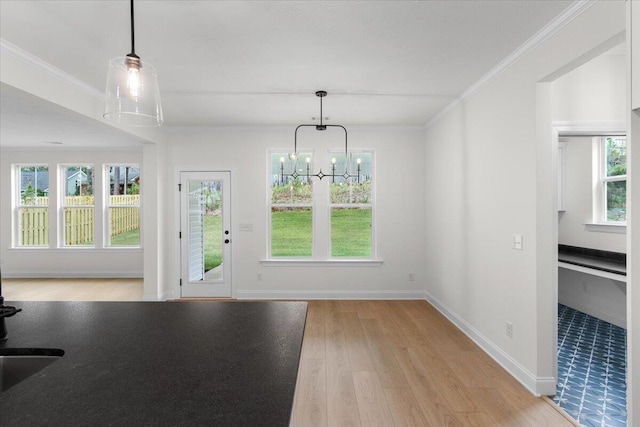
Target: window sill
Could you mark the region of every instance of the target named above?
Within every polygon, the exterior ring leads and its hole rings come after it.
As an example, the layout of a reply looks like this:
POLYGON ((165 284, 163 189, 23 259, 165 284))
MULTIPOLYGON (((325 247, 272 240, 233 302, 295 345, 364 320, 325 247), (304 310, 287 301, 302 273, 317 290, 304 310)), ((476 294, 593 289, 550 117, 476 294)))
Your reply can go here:
POLYGON ((16 247, 8 248, 8 251, 22 251, 45 252, 53 252, 58 251, 62 252, 71 251, 102 252, 126 251, 133 252, 141 252, 143 248, 139 246, 135 247, 114 247, 98 248, 90 246, 76 246, 62 247, 34 246, 22 246, 16 247))
POLYGON ((585 223, 585 231, 598 232, 612 233, 621 234, 626 234, 626 228, 627 230, 626 224, 617 224, 595 223, 585 223))
POLYGON ((283 259, 281 260, 269 259, 267 260, 261 260, 260 263, 262 266, 273 267, 314 267, 345 266, 377 267, 381 266, 384 261, 379 259, 365 259, 325 260, 315 260, 293 259, 283 259))

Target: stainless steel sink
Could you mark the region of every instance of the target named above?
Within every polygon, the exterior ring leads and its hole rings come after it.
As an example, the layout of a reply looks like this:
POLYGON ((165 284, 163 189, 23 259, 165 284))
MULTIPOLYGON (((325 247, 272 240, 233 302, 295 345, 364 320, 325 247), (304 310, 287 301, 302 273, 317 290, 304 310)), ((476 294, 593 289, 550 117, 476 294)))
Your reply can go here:
POLYGON ((13 351, 4 351, 0 352, 0 392, 3 392, 22 381, 45 368, 62 357, 65 351, 57 349, 10 349, 13 351))

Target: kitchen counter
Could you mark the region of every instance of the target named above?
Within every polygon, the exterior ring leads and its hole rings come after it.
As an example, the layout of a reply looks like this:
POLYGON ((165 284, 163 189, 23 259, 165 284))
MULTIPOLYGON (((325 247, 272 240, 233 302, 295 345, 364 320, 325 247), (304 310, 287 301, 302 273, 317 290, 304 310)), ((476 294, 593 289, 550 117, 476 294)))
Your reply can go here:
POLYGON ((558 261, 571 264, 615 274, 626 276, 626 255, 622 253, 613 252, 563 245, 559 245, 558 254, 558 261))
POLYGON ((0 425, 14 426, 63 425, 150 425, 289 426, 307 309, 306 302, 6 302, 24 310, 6 321, 10 339, 0 345, 0 354, 8 348, 58 348, 65 351, 64 356, 38 373, 0 394, 0 425))

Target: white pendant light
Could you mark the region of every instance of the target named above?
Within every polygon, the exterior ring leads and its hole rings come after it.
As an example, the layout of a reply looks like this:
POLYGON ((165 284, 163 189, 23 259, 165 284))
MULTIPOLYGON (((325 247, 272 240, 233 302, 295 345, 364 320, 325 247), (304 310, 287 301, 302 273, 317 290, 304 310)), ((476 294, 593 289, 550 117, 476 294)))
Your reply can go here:
POLYGON ((133 0, 130 0, 131 12, 131 53, 123 57, 117 57, 110 60, 108 69, 106 87, 106 102, 104 118, 125 125, 139 127, 146 127, 159 126, 163 124, 163 117, 156 71, 152 65, 142 60, 135 54, 134 11, 133 0))

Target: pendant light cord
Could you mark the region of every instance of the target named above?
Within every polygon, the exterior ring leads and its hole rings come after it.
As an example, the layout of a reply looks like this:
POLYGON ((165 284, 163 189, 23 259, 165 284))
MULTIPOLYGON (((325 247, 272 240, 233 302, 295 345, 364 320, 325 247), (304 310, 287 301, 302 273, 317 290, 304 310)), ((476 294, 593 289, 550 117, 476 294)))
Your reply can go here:
POLYGON ((135 41, 134 20, 134 0, 130 0, 130 6, 131 26, 131 54, 135 55, 135 41))

